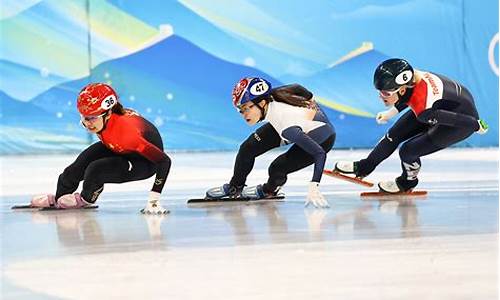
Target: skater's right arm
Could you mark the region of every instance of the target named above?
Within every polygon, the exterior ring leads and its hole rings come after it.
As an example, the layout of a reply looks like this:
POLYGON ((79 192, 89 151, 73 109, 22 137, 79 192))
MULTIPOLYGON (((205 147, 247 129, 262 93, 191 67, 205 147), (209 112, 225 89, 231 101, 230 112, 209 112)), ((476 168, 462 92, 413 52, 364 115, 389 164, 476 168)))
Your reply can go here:
POLYGON ((400 112, 406 109, 407 107, 408 109, 408 105, 406 103, 398 101, 398 102, 395 103, 394 106, 397 110, 399 112, 400 112))
POLYGON ((376 118, 376 122, 379 124, 386 124, 388 121, 390 119, 408 107, 408 105, 399 101, 394 104, 394 106, 389 109, 388 110, 377 113, 376 118))
POLYGON ((306 199, 306 206, 311 204, 317 208, 328 208, 329 204, 328 203, 319 190, 319 185, 325 164, 326 158, 326 153, 322 146, 309 136, 298 126, 292 126, 282 131, 282 136, 286 139, 294 143, 312 156, 314 160, 314 171, 313 176, 308 188, 308 195, 306 199))
POLYGON ((136 151, 143 156, 149 160, 155 163, 157 168, 156 176, 154 184, 151 190, 152 192, 161 193, 166 180, 170 170, 171 164, 171 160, 166 153, 142 137, 140 137, 138 145, 136 151))
POLYGON ((155 180, 152 188, 149 194, 148 202, 145 208, 141 210, 141 213, 146 214, 165 214, 169 211, 160 205, 160 199, 161 193, 170 170, 171 161, 166 153, 142 137, 138 139, 139 142, 136 151, 144 157, 156 164, 156 168, 157 170, 155 180))
POLYGON ((393 116, 397 115, 399 111, 394 107, 392 107, 388 110, 377 113, 376 118, 376 122, 379 124, 386 124, 390 118, 391 119, 393 116))

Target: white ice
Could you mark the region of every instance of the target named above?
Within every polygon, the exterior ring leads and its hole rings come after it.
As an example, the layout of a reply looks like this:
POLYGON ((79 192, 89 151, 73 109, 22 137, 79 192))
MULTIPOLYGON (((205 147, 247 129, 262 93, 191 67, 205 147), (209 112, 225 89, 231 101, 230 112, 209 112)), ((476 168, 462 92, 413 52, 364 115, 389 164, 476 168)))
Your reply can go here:
MULTIPOLYGON (((253 204, 241 203, 189 207, 185 202, 188 198, 203 196, 205 189, 227 182, 231 175, 235 153, 172 153, 173 164, 162 201, 173 212, 165 217, 143 216, 137 212, 145 203, 152 180, 106 186, 97 211, 81 212, 12 212, 9 206, 26 202, 31 194, 54 191, 58 174, 76 157, 72 155, 1 157, 2 251, 2 299, 311 299, 498 299, 498 149, 449 149, 424 158, 419 188, 430 192, 426 198, 410 198, 362 200, 358 194, 366 188, 327 177, 323 177, 321 189, 332 206, 329 210, 304 209, 303 205, 312 168, 292 174, 284 189, 286 202, 253 204)), ((373 181, 392 179, 400 174, 399 158, 396 153, 366 179, 373 181)), ((271 152, 258 159, 247 184, 261 184, 267 177, 267 166, 279 152, 271 152)), ((364 158, 368 151, 334 150, 329 155, 327 167, 331 168, 336 160, 364 158)))

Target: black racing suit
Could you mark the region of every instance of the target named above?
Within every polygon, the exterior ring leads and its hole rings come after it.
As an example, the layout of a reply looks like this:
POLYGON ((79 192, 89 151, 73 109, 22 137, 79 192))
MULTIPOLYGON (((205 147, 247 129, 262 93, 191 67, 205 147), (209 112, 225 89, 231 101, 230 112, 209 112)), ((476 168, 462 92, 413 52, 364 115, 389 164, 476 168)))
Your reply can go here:
POLYGON ((399 150, 401 161, 402 175, 395 180, 402 191, 414 188, 418 183, 418 175, 421 165, 420 157, 430 154, 450 146, 465 139, 479 129, 479 116, 472 96, 466 88, 458 83, 443 76, 427 72, 418 72, 422 79, 413 88, 408 90, 409 96, 398 101, 395 106, 400 112, 407 107, 412 108, 398 119, 367 157, 355 163, 355 172, 357 176, 364 177, 371 173, 379 164, 393 153, 401 143, 403 143, 399 150))
POLYGON ((79 183, 83 180, 83 185, 81 195, 85 201, 94 203, 103 190, 105 183, 121 183, 145 179, 157 174, 151 191, 161 193, 171 166, 171 160, 163 150, 163 144, 160 134, 154 125, 134 112, 128 112, 124 115, 112 114, 105 127, 98 135, 101 141, 95 143, 83 151, 72 164, 68 166, 60 176, 57 184, 56 199, 65 194, 73 193, 78 187, 79 183))

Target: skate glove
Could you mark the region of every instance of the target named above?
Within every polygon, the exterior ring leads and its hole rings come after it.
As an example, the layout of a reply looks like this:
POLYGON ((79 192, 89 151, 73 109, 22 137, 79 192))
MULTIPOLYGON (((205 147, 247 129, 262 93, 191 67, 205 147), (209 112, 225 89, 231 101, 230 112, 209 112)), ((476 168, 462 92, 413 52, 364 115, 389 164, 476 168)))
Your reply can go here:
POLYGON ((487 123, 484 120, 480 119, 479 121, 478 119, 479 126, 479 130, 476 131, 477 133, 482 135, 483 134, 487 133, 489 127, 487 123))

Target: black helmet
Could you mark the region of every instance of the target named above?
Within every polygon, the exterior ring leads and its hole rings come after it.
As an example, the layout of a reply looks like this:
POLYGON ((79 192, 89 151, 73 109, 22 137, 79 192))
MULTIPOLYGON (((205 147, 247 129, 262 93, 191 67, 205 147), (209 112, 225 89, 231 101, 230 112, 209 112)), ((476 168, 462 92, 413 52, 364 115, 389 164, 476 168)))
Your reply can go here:
POLYGON ((414 71, 412 67, 406 60, 397 58, 393 58, 385 61, 380 64, 376 69, 374 73, 374 85, 377 90, 395 90, 411 82, 414 76, 414 71))

